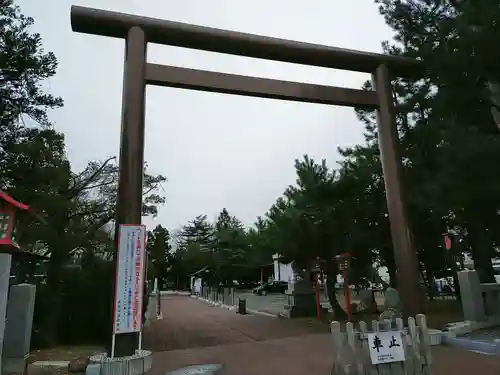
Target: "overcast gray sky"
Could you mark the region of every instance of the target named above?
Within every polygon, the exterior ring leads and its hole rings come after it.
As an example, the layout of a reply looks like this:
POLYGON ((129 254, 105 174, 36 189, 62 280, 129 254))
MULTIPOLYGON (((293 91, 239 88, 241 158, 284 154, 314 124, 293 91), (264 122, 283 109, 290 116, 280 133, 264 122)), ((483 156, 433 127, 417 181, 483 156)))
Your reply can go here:
MULTIPOLYGON (((295 181, 293 161, 306 153, 317 159, 325 158, 332 167, 338 158, 336 146, 347 146, 362 142, 362 126, 351 108, 346 108, 226 95, 157 87, 147 87, 146 140, 145 158, 152 172, 164 174, 169 179, 164 188, 167 200, 156 219, 145 219, 148 227, 159 223, 173 230, 202 213, 214 219, 224 206, 249 226, 259 214, 264 214, 286 187, 295 181)), ((75 170, 82 169, 89 160, 97 160, 118 154, 124 45, 122 40, 72 33, 70 26, 70 6, 74 4, 289 39, 380 53, 382 40, 390 39, 392 34, 379 14, 373 0, 105 0, 17 0, 23 12, 35 18, 35 30, 41 33, 46 51, 54 51, 60 63, 58 74, 47 83, 47 90, 64 98, 65 107, 50 113, 56 129, 65 133, 69 157, 75 170)), ((281 79, 357 88, 369 77, 362 74, 245 58, 163 46, 149 45, 147 61, 186 67, 281 79)))

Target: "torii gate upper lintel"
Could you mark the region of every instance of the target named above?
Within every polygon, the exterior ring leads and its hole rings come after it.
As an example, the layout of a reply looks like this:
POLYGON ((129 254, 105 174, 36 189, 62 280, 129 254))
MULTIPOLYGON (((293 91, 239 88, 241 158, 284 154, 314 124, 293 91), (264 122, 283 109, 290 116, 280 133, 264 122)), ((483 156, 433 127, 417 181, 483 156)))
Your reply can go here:
MULTIPOLYGON (((363 52, 243 33, 78 6, 71 6, 71 24, 74 32, 126 39, 122 116, 117 224, 137 224, 141 222, 145 119, 145 88, 147 84, 276 99, 377 109, 379 145, 383 170, 398 282, 405 316, 411 316, 423 312, 418 264, 411 238, 401 177, 401 161, 398 152, 398 142, 390 80, 393 76, 418 79, 425 74, 425 67, 422 61, 405 57, 363 52), (372 74, 375 90, 367 91, 253 77, 160 65, 148 63, 146 52, 148 43, 154 43, 276 61, 368 73, 372 74)), ((118 356, 132 354, 135 348, 135 336, 121 335, 116 339, 116 352, 118 356)))

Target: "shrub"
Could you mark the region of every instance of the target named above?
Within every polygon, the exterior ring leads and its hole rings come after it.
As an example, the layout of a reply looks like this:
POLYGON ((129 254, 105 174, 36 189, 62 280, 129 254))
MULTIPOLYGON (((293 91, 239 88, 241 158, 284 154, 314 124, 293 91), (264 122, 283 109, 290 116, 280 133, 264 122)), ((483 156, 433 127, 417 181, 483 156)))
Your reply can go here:
MULTIPOLYGON (((60 345, 107 345, 111 342, 112 319, 112 313, 114 297, 112 288, 115 277, 113 263, 94 258, 83 267, 79 268, 66 268, 61 279, 61 299, 60 324, 58 324, 57 341, 60 345)), ((44 341, 41 335, 41 325, 44 314, 50 314, 51 308, 46 302, 48 293, 46 284, 39 284, 37 288, 32 338, 32 348, 39 348, 44 341)), ((144 314, 149 300, 145 293, 143 309, 144 314)))

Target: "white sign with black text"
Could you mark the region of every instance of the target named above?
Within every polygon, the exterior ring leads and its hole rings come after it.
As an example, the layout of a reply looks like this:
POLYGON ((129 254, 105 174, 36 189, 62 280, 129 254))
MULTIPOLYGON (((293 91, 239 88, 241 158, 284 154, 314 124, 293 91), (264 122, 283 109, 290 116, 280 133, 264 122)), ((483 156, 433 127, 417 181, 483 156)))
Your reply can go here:
POLYGON ((114 334, 119 334, 133 332, 140 332, 142 328, 144 283, 145 251, 146 229, 144 225, 120 225, 119 232, 119 240, 118 245, 114 313, 114 334))
POLYGON ((367 335, 370 354, 372 364, 379 364, 404 361, 405 359, 405 354, 402 339, 402 335, 401 331, 387 331, 385 332, 379 332, 371 333, 367 335))

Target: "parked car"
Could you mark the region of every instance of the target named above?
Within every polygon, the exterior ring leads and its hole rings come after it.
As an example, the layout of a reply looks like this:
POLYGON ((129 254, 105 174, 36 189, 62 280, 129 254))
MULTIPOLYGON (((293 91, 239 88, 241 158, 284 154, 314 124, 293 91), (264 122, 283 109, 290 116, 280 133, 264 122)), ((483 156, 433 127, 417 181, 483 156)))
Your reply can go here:
POLYGON ((444 278, 436 279, 434 280, 435 284, 435 288, 438 293, 440 293, 448 295, 455 293, 455 288, 453 282, 453 278, 451 277, 446 277, 444 278))
POLYGON ((270 293, 285 293, 288 287, 288 283, 285 281, 273 281, 266 283, 257 287, 252 290, 253 294, 260 295, 264 295, 270 293))
POLYGON ((496 283, 500 283, 500 263, 497 262, 499 261, 495 261, 493 262, 493 266, 495 281, 496 283))

